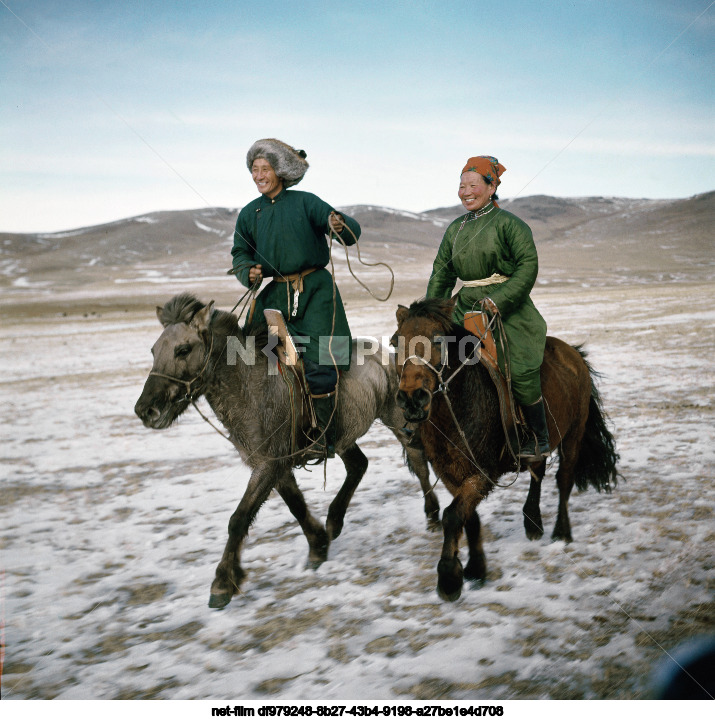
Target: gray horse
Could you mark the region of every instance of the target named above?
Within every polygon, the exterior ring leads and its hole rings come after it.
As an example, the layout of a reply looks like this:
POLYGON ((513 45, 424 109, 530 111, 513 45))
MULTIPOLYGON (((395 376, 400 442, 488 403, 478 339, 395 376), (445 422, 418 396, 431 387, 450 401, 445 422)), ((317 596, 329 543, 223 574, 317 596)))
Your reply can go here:
POLYGON ((211 587, 209 607, 224 608, 239 590, 245 574, 240 564, 241 547, 259 508, 275 487, 302 528, 309 545, 309 563, 316 567, 327 559, 329 543, 340 535, 347 507, 369 464, 356 442, 378 418, 391 429, 402 444, 409 469, 418 476, 425 498, 424 511, 432 527, 439 521, 439 503, 429 483, 428 466, 422 450, 407 446, 407 437, 400 430, 405 424, 403 413, 395 403, 398 381, 393 363, 383 364, 381 353, 365 357, 362 364, 355 363, 355 346, 350 370, 341 374, 336 412, 336 451, 346 467, 346 480, 330 505, 325 527, 311 515, 291 470, 305 461, 291 453, 291 393, 270 355, 259 350, 247 361, 237 348, 247 349, 253 345, 240 329, 237 316, 204 304, 189 294, 180 294, 156 311, 164 330, 152 349, 153 367, 134 410, 147 428, 165 429, 203 394, 245 463, 253 470, 247 488, 228 525, 228 540, 211 587))

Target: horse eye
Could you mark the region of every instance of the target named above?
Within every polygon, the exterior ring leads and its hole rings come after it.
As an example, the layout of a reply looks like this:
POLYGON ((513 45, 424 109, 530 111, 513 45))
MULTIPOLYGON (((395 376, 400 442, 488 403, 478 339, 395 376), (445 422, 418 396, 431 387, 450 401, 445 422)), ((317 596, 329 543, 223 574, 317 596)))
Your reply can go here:
POLYGON ((190 345, 183 345, 176 347, 174 353, 176 358, 184 358, 189 355, 192 349, 190 345))

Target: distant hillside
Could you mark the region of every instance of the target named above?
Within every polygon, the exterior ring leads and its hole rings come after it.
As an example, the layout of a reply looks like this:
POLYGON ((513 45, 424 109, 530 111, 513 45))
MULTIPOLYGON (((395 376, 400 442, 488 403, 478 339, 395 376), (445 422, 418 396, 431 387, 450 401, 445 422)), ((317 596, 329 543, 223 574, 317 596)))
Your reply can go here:
MULTIPOLYGON (((523 218, 532 228, 540 256, 540 282, 621 282, 713 277, 714 266, 715 191, 685 199, 663 200, 613 198, 561 198, 537 196, 501 201, 501 207, 523 218)), ((77 287, 102 281, 125 283, 142 280, 222 277, 231 264, 230 252, 237 209, 210 208, 195 210, 157 212, 102 225, 58 233, 26 234, 0 233, 0 287, 18 290, 31 287, 77 287)), ((398 272, 425 279, 446 226, 463 212, 460 205, 417 213, 365 205, 342 208, 360 222, 363 232, 360 247, 365 262, 387 261, 398 272)), ((336 260, 339 276, 344 261, 336 260)))

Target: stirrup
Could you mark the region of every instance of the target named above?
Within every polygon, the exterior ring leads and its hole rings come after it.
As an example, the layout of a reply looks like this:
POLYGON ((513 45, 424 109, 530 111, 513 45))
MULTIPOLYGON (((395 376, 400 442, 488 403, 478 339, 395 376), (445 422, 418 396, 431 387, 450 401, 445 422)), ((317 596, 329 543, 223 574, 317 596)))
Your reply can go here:
MULTIPOLYGON (((310 461, 316 461, 319 463, 326 459, 335 458, 335 453, 334 446, 326 445, 324 437, 317 440, 311 440, 310 444, 303 451, 305 458, 310 461)), ((320 435, 322 435, 324 431, 320 431, 320 435)))
POLYGON ((532 434, 530 437, 522 447, 519 452, 519 458, 530 463, 536 463, 546 459, 550 454, 550 447, 545 452, 532 434))

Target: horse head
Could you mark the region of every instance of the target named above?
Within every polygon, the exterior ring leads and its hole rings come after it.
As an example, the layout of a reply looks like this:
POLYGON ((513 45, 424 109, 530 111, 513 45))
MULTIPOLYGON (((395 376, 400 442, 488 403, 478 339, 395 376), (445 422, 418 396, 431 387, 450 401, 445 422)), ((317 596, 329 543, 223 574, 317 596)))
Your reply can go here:
POLYGON ((164 329, 151 350, 154 364, 135 407, 135 412, 147 427, 157 429, 167 428, 203 392, 205 371, 211 354, 212 336, 210 326, 213 310, 213 300, 206 306, 189 294, 181 294, 162 307, 157 307, 157 316, 164 329))
POLYGON ((391 341, 397 348, 397 370, 400 381, 397 397, 397 405, 402 408, 406 420, 412 422, 421 422, 427 420, 431 410, 432 396, 439 387, 441 381, 440 376, 445 358, 443 338, 450 333, 452 326, 451 316, 454 305, 454 300, 427 299, 412 303, 410 307, 399 306, 396 315, 398 326, 397 330, 391 341))

